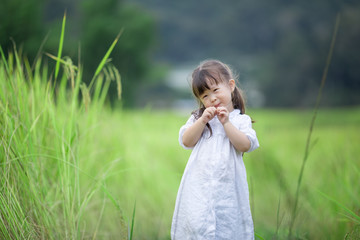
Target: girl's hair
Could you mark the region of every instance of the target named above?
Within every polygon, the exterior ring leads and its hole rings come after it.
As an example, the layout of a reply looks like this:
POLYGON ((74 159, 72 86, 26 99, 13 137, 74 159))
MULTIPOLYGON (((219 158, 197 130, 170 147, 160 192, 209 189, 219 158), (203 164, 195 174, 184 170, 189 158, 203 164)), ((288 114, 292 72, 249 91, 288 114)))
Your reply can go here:
MULTIPOLYGON (((207 89, 211 89, 208 85, 208 81, 218 84, 221 82, 228 83, 232 79, 236 81, 231 70, 229 66, 217 60, 206 60, 199 65, 192 73, 192 89, 193 93, 197 99, 199 104, 200 108, 192 112, 195 118, 195 119, 199 119, 202 115, 205 110, 205 106, 201 103, 200 97, 205 91, 207 89)), ((236 85, 232 95, 232 101, 234 109, 238 109, 241 111, 240 114, 245 114, 245 101, 243 97, 242 92, 236 85)), ((212 131, 209 124, 207 125, 211 133, 212 131)))

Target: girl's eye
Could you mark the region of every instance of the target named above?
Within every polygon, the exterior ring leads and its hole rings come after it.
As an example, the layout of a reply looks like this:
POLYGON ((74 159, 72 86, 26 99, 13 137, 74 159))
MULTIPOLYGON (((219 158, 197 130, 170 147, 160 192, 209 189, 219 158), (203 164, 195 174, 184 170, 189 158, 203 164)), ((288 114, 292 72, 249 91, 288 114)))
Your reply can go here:
POLYGON ((205 99, 207 96, 207 95, 205 95, 201 97, 203 98, 201 99, 205 99))
POLYGON ((215 92, 219 89, 217 88, 215 88, 214 91, 215 92))

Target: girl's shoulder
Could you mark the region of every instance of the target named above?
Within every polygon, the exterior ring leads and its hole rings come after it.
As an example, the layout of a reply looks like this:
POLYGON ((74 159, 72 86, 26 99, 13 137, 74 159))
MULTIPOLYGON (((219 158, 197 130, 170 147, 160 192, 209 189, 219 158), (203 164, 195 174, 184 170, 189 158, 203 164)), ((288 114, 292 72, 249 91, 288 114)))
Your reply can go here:
POLYGON ((231 118, 229 119, 237 123, 243 124, 244 123, 251 123, 252 121, 251 117, 249 115, 245 114, 241 114, 240 110, 239 109, 235 109, 232 113, 231 111, 229 118, 231 118))
POLYGON ((251 117, 246 114, 240 113, 242 112, 238 109, 234 109, 229 115, 230 118, 233 118, 246 119, 251 117))

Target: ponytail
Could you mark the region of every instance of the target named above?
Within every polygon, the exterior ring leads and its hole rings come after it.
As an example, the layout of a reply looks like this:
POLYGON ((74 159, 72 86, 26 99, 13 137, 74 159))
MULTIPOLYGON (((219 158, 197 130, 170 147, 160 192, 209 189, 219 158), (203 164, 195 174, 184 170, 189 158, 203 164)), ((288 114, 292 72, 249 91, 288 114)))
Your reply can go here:
POLYGON ((232 93, 232 101, 234 109, 239 109, 241 112, 241 114, 245 114, 245 101, 242 95, 242 93, 240 89, 236 86, 233 92, 232 93))

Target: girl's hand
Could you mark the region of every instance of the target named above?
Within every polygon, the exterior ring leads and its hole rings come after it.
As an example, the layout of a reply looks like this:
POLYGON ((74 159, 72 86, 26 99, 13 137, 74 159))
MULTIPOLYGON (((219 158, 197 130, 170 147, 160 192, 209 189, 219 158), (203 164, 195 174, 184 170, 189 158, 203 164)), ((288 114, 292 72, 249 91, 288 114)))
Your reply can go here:
POLYGON ((217 110, 217 114, 218 118, 222 125, 223 125, 229 121, 229 110, 228 112, 227 108, 223 107, 219 107, 215 110, 217 110))
POLYGON ((210 108, 206 108, 203 113, 201 117, 202 122, 205 124, 206 124, 212 119, 216 116, 217 112, 217 109, 214 107, 208 107, 210 108))

